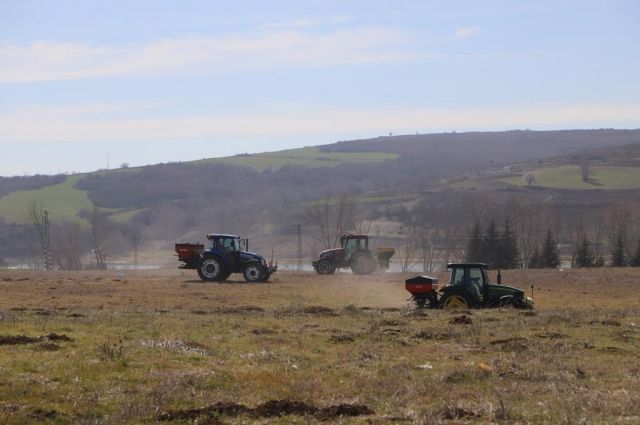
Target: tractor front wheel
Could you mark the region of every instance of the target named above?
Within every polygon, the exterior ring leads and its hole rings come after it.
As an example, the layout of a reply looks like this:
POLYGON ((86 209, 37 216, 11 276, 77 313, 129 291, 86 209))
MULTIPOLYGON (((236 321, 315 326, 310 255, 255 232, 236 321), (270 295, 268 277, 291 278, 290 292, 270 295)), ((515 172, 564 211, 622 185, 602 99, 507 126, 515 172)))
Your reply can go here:
POLYGON ((447 294, 442 297, 439 304, 444 309, 469 309, 472 305, 470 301, 469 301, 467 297, 461 294, 447 294))
POLYGON ((359 254, 354 257, 351 262, 351 269, 354 273, 359 275, 372 274, 376 268, 376 264, 373 258, 367 255, 363 254, 359 254))
POLYGON ((327 275, 331 275, 335 273, 336 268, 334 264, 329 260, 321 260, 317 263, 316 268, 316 270, 318 274, 327 275))
POLYGON ((268 273, 266 269, 262 264, 258 263, 251 263, 244 267, 243 274, 246 281, 250 283, 263 282, 268 279, 268 273))
POLYGON ((217 258, 212 256, 208 256, 201 259, 198 265, 197 271, 200 278, 204 281, 212 282, 225 280, 229 275, 223 263, 217 258))

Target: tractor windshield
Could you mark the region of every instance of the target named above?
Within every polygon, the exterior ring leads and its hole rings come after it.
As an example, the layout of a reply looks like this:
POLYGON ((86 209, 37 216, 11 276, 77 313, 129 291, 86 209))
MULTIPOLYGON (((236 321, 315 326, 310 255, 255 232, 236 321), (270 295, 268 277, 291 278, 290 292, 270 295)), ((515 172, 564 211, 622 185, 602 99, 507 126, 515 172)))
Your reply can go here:
POLYGON ((236 251, 240 251, 240 243, 239 239, 233 238, 219 238, 214 243, 214 247, 222 250, 235 252, 236 251))
POLYGON ((345 250, 352 252, 355 251, 360 250, 364 250, 367 248, 366 245, 366 239, 357 239, 353 238, 351 239, 347 239, 347 240, 345 244, 345 250))
POLYGON ((454 268, 451 270, 451 274, 450 285, 460 285, 463 283, 464 277, 464 269, 462 268, 454 268))

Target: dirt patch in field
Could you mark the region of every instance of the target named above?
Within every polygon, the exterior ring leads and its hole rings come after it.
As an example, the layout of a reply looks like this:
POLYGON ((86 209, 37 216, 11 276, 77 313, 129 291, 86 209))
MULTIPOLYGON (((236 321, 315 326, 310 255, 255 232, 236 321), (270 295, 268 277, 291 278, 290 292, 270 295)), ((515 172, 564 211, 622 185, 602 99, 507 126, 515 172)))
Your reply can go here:
POLYGON ((265 309, 261 307, 252 305, 248 305, 244 306, 240 306, 223 308, 219 308, 213 311, 214 313, 225 314, 230 314, 253 313, 260 313, 265 311, 265 309))
POLYGON ((469 316, 467 314, 463 314, 463 315, 453 317, 450 321, 450 323, 455 324, 471 324, 473 323, 473 319, 469 316))
POLYGON ((236 416, 245 415, 257 418, 266 418, 279 417, 287 415, 312 416, 324 421, 332 420, 342 417, 351 417, 363 415, 370 415, 375 413, 368 406, 359 404, 337 404, 322 408, 304 402, 287 399, 281 400, 270 400, 260 404, 254 408, 250 408, 244 405, 230 402, 221 402, 201 408, 169 411, 161 413, 157 419, 161 421, 191 421, 202 418, 216 419, 217 416, 236 416))
POLYGON ((88 317, 84 314, 78 313, 70 313, 72 314, 68 314, 67 317, 72 318, 83 318, 88 317))
POLYGON ((59 335, 59 334, 52 333, 42 336, 35 337, 31 337, 24 335, 0 335, 0 345, 20 345, 31 344, 43 341, 62 341, 69 342, 73 341, 73 339, 63 334, 59 335))
POLYGON ((338 315, 333 309, 323 306, 310 306, 302 309, 301 312, 304 314, 311 315, 334 316, 338 316, 338 315))
POLYGON ((44 343, 37 346, 37 350, 40 351, 57 351, 63 348, 59 345, 54 343, 44 343))
POLYGON ((342 334, 343 335, 334 335, 329 338, 330 341, 334 343, 347 343, 354 342, 355 338, 354 337, 350 335, 346 335, 342 334))
POLYGON ((527 350, 528 348, 527 339, 520 337, 513 337, 511 338, 499 339, 491 341, 489 345, 499 346, 505 349, 512 351, 516 351, 518 352, 527 350))
POLYGON ((35 421, 48 421, 57 419, 61 416, 60 413, 54 410, 41 409, 37 408, 32 411, 29 416, 35 421))
POLYGON ((267 328, 259 328, 251 330, 251 333, 255 335, 272 335, 278 333, 275 330, 267 328))
POLYGON ((73 339, 64 334, 62 334, 50 333, 43 337, 48 339, 51 341, 60 341, 71 342, 74 340, 73 339))
POLYGON ((590 321, 589 324, 591 325, 595 325, 614 326, 618 327, 622 324, 618 321, 608 319, 610 320, 594 321, 590 321))
POLYGON ((539 338, 548 339, 562 339, 567 337, 567 335, 561 333, 555 332, 546 332, 544 333, 540 333, 535 335, 539 338))
POLYGON ((0 345, 19 345, 35 343, 40 339, 37 337, 31 337, 24 335, 5 335, 0 337, 0 345))

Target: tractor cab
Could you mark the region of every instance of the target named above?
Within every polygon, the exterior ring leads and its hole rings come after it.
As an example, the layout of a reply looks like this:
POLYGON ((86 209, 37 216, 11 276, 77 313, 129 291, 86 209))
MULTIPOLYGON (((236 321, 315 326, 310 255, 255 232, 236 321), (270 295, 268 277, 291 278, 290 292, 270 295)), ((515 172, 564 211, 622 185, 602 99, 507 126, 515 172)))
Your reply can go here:
POLYGON ((457 292, 466 296, 467 300, 471 302, 471 305, 481 305, 484 301, 486 296, 489 292, 489 279, 486 270, 488 265, 481 263, 451 263, 446 266, 451 270, 449 286, 451 289, 448 291, 457 292))
POLYGON ((242 262, 243 253, 248 251, 248 239, 243 239, 236 235, 224 234, 207 234, 208 245, 207 248, 208 251, 217 250, 223 252, 233 267, 234 266, 242 262))
POLYGON ((241 250, 240 245, 240 239, 238 236, 228 235, 222 235, 210 234, 206 236, 209 241, 209 249, 219 249, 223 250, 227 252, 238 252, 241 250))
POLYGON ((341 238, 341 246, 344 250, 344 261, 348 262, 353 256, 356 252, 363 251, 368 251, 369 245, 368 235, 345 234, 341 238))

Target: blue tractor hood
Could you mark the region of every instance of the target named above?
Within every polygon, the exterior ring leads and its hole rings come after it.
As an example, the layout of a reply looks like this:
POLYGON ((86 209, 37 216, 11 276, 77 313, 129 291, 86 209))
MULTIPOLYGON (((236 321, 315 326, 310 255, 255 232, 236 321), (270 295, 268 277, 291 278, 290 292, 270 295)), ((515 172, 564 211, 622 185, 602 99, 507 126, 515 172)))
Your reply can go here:
POLYGON ((262 262, 266 262, 264 258, 264 257, 252 252, 240 252, 239 257, 240 255, 240 258, 243 263, 245 262, 252 261, 252 260, 262 262))

